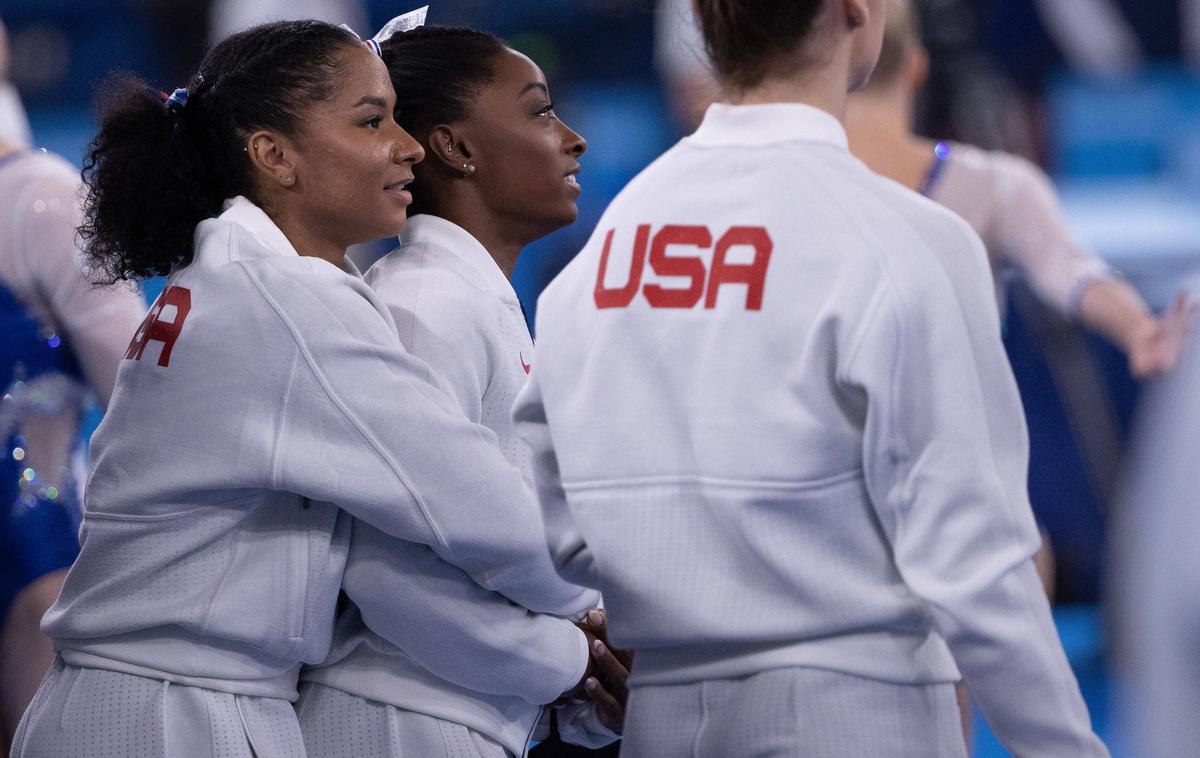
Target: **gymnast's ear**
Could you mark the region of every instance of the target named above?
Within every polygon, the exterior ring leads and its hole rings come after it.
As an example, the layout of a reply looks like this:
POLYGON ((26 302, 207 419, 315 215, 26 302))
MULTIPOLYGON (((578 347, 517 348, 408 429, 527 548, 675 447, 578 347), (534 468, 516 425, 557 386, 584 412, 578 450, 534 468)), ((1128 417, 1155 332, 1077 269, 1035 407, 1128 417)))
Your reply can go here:
POLYGON ((296 180, 295 150, 292 142, 278 133, 267 130, 259 130, 247 137, 244 148, 250 162, 256 181, 259 185, 290 187, 296 180))
POLYGON ((426 163, 436 165, 457 175, 468 173, 468 167, 473 165, 473 152, 471 148, 469 136, 463 126, 440 124, 430 129, 426 141, 426 163))
POLYGON ((923 89, 928 78, 930 65, 928 51, 920 44, 912 46, 904 65, 903 74, 906 87, 913 92, 917 92, 923 89))

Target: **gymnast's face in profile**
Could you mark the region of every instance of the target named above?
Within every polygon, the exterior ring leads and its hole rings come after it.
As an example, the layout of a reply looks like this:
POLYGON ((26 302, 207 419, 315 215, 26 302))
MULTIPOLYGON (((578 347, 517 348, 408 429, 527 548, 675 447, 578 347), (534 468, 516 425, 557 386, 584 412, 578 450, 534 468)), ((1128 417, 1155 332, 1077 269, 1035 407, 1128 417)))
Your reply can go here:
POLYGON ((495 60, 493 80, 479 92, 466 123, 479 172, 473 179, 481 184, 494 213, 537 228, 540 233, 547 233, 574 221, 578 213, 576 202, 581 190, 575 176, 581 168, 578 159, 587 149, 587 142, 557 117, 543 71, 527 56, 506 48, 495 60))
MULTIPOLYGON (((384 63, 365 47, 348 48, 342 55, 328 89, 328 98, 307 102, 295 137, 263 134, 271 140, 250 140, 251 151, 273 150, 279 154, 267 161, 273 181, 273 206, 309 229, 313 234, 342 247, 396 235, 404 226, 412 199, 408 186, 413 176, 413 166, 425 156, 422 148, 393 118, 395 95, 384 63)), ((258 154, 260 162, 269 157, 258 154)))

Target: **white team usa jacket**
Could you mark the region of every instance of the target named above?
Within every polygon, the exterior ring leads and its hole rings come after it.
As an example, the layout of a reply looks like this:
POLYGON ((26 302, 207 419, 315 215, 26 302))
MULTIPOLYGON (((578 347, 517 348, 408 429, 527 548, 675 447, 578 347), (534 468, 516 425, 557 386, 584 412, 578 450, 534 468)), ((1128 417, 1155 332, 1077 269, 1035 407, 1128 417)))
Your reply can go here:
POLYGON ((530 445, 552 550, 565 578, 601 589, 609 609, 613 644, 638 651, 633 683, 666 683, 741 676, 776 667, 814 666, 902 684, 965 681, 1003 740, 1016 754, 1070 758, 1108 754, 1093 733, 1030 559, 1040 543, 1025 492, 1027 442, 1020 401, 1003 351, 985 254, 977 236, 955 215, 870 171, 848 153, 841 123, 823 111, 800 104, 715 105, 699 128, 637 177, 609 207, 587 245, 540 297, 534 371, 513 412, 530 445))
POLYGON ((299 256, 282 233, 259 208, 241 196, 227 202, 225 213, 198 225, 193 262, 173 274, 127 351, 105 419, 95 435, 82 527, 82 550, 43 626, 67 663, 121 671, 239 694, 295 699, 299 665, 324 661, 328 653, 352 516, 382 531, 418 544, 488 589, 537 611, 560 614, 576 611, 580 590, 557 577, 544 547, 542 524, 526 482, 499 453, 493 431, 469 422, 423 363, 402 349, 389 311, 362 279, 320 259, 299 256), (486 499, 493 518, 483 520, 460 504, 486 499))
MULTIPOLYGON (((330 658, 324 665, 304 670, 301 677, 372 700, 459 723, 496 739, 515 755, 522 755, 544 706, 577 684, 585 672, 589 653, 584 635, 568 619, 533 613, 482 587, 423 545, 394 538, 356 519, 343 586, 354 605, 339 621, 330 658)), ((526 380, 534 348, 515 291, 487 251, 467 230, 439 217, 419 214, 408 221, 398 248, 374 265, 365 278, 392 313, 403 345, 443 381, 465 417, 495 431, 499 450, 514 469, 529 477, 528 448, 516 434, 511 419, 512 404, 526 380)), ((572 706, 559 710, 559 728, 565 739, 582 744, 603 745, 617 738, 590 719, 595 709, 572 706)), ((462 500, 457 506, 486 523, 496 518, 490 497, 462 500)), ((575 617, 600 604, 598 593, 575 586, 579 601, 569 614, 575 617)))

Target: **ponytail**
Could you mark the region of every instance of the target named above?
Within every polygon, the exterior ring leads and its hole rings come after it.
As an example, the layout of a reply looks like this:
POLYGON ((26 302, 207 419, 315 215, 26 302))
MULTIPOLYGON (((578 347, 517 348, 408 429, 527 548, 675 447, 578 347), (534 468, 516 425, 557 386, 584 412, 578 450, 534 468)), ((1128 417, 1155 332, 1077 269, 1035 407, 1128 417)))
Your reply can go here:
POLYGON ((208 54, 187 87, 167 96, 128 74, 110 76, 97 92, 100 131, 92 143, 83 165, 86 194, 84 222, 79 231, 90 267, 98 281, 107 283, 167 274, 192 260, 194 231, 199 222, 219 214, 225 199, 240 194, 254 198, 250 163, 243 149, 245 138, 258 129, 268 129, 295 137, 307 105, 332 97, 343 52, 360 43, 352 33, 320 21, 268 23, 226 38, 208 54))

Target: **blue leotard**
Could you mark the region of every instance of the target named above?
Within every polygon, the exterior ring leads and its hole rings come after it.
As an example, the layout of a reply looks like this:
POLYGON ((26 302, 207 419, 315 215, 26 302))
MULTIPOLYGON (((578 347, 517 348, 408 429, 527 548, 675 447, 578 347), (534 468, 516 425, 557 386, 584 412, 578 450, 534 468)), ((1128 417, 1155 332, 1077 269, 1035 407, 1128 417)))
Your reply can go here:
MULTIPOLYGON (((0 282, 0 405, 0 522, 0 620, 5 616, 16 594, 33 581, 50 572, 69 566, 78 552, 78 508, 74 483, 64 466, 59 471, 39 471, 33 467, 46 458, 67 462, 70 451, 55 451, 54 455, 39 455, 25 435, 29 425, 54 416, 78 419, 84 393, 80 370, 63 337, 42 324, 7 286, 0 282)), ((74 446, 74 437, 61 443, 74 446)))

